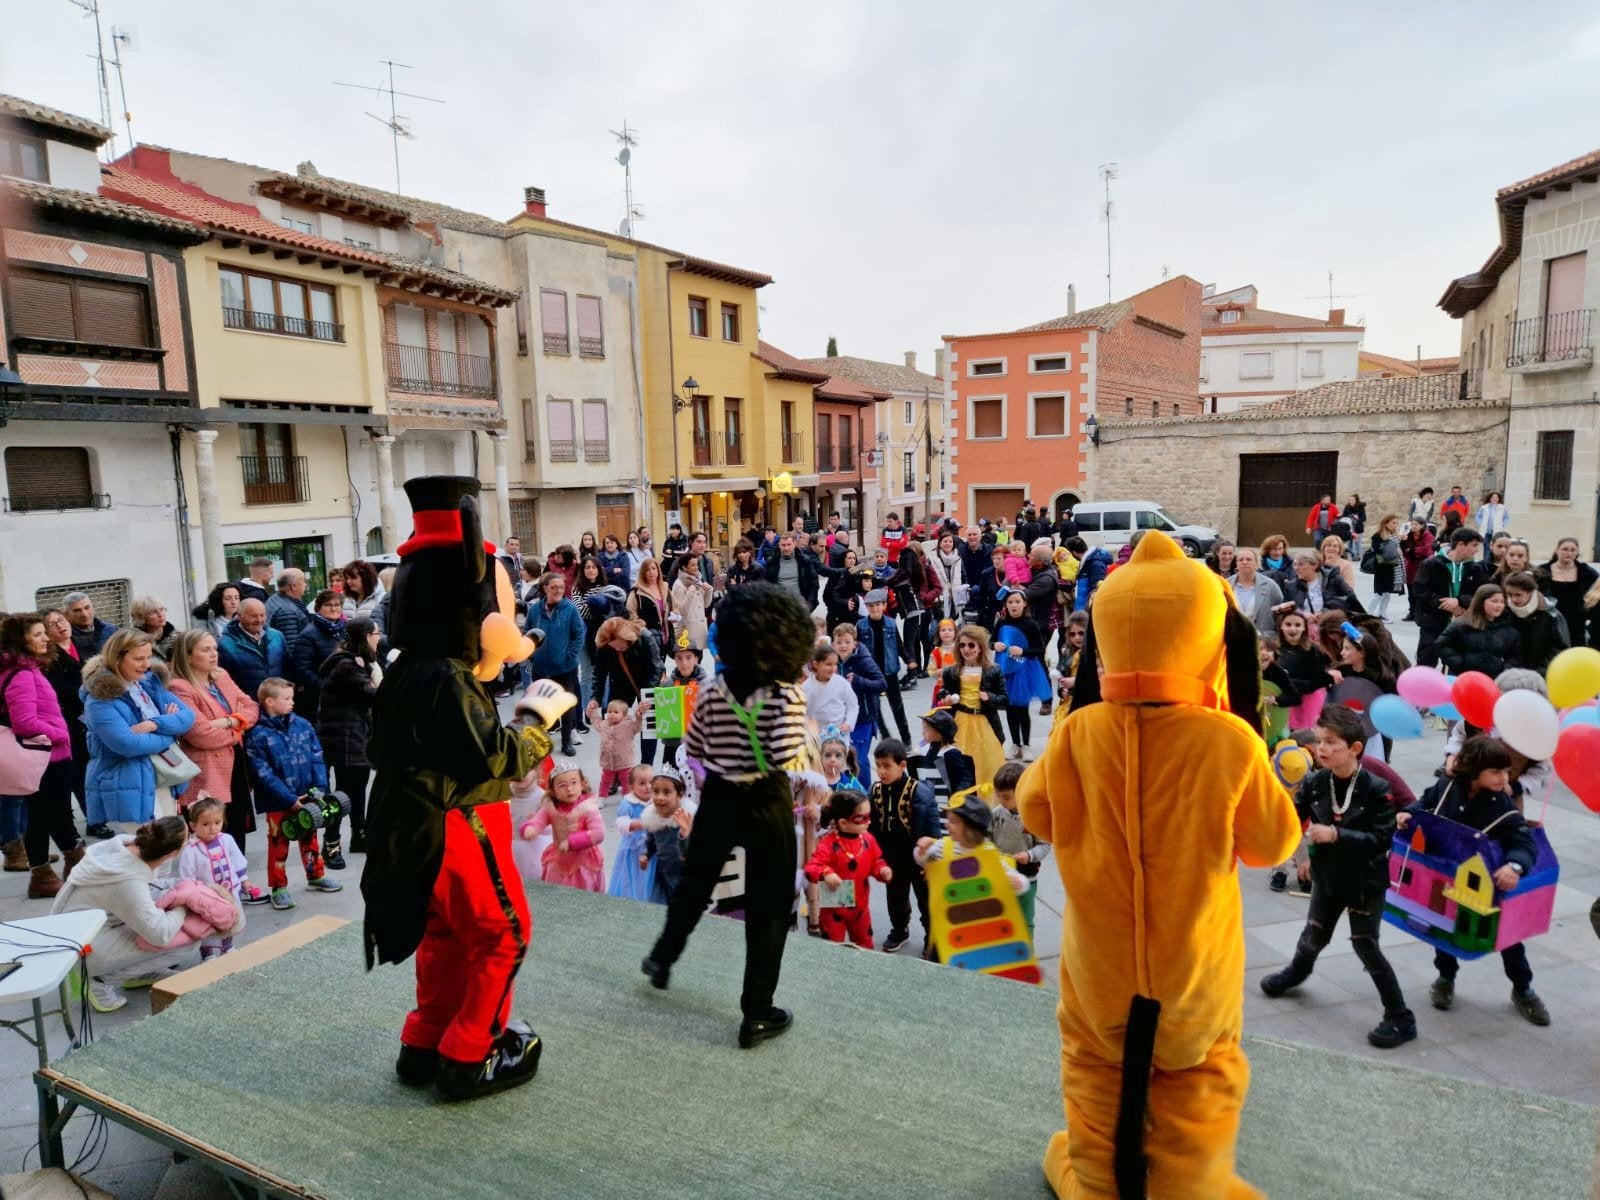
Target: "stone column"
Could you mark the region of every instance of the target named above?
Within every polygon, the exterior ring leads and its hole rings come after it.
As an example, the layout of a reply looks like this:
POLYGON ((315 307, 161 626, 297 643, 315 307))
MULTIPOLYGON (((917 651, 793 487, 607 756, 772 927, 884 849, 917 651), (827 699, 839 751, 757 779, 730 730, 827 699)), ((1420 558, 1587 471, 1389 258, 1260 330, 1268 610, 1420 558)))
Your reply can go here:
POLYGON ((510 511, 507 435, 503 432, 491 431, 489 435, 493 452, 495 491, 495 507, 499 529, 498 545, 513 533, 510 511))
POLYGON ((218 493, 214 447, 219 432, 211 429, 195 430, 195 462, 205 575, 199 590, 203 592, 227 579, 221 524, 220 502, 218 493))
POLYGON ((384 551, 393 553, 399 542, 393 499, 394 481, 392 451, 396 439, 393 434, 376 434, 372 435, 376 473, 376 486, 384 551))

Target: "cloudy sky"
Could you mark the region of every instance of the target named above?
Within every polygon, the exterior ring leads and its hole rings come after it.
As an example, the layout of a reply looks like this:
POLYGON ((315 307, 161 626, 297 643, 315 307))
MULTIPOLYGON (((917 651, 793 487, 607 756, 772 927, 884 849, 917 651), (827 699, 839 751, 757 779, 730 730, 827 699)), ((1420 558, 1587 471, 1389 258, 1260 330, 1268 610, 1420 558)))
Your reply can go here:
MULTIPOLYGON (((1332 270, 1335 304, 1366 321, 1368 349, 1405 356, 1455 354, 1457 327, 1434 306, 1448 280, 1479 267, 1495 245, 1493 190, 1600 146, 1600 10, 1584 0, 1547 0, 1523 10, 1472 0, 1353 3, 1315 12, 1290 4, 888 2, 551 4, 543 0, 278 0, 267 6, 196 0, 102 0, 104 25, 133 24, 139 45, 123 57, 138 139, 288 170, 308 158, 324 173, 389 188, 395 182, 388 133, 363 113, 386 104, 334 81, 380 82, 384 57, 414 65, 396 85, 448 103, 400 102, 418 137, 401 145, 404 190, 503 218, 518 209, 524 184, 546 187, 553 216, 610 229, 623 217, 622 176, 609 130, 627 120, 642 132, 634 161, 640 237, 775 276, 763 295, 762 334, 794 354, 819 355, 831 333, 844 353, 890 359, 917 348, 925 366, 941 334, 1015 327, 1063 313, 1069 281, 1083 306, 1106 299, 1106 236, 1097 166, 1115 161, 1112 286, 1122 296, 1181 272, 1224 289, 1253 281, 1265 307, 1320 315, 1332 270)), ((92 24, 70 0, 5 0, 0 89, 92 117, 98 113, 92 24)))

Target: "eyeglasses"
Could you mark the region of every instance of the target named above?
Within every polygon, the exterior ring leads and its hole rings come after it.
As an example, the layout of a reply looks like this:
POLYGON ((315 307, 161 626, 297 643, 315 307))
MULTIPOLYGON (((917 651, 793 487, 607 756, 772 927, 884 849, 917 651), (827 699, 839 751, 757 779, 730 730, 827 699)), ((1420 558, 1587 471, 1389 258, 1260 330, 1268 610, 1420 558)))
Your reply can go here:
POLYGON ((971 648, 978 649, 980 644, 970 641, 962 641, 958 643, 958 647, 962 649, 971 648))

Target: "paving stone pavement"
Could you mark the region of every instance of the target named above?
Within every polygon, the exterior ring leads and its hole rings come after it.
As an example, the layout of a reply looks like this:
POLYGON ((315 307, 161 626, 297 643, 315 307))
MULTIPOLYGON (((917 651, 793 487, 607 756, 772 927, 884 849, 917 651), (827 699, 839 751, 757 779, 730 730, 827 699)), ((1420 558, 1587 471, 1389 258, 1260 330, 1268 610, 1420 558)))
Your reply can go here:
MULTIPOLYGON (((1487 957, 1466 965, 1458 978, 1456 1006, 1447 1014, 1428 1006, 1427 989, 1434 976, 1429 948, 1385 925, 1382 942, 1419 1021, 1420 1038, 1394 1051, 1369 1048, 1364 1036, 1381 1016, 1375 992, 1356 960, 1342 926, 1320 959, 1313 979, 1291 996, 1272 1001, 1259 992, 1258 979, 1287 962, 1303 923, 1306 900, 1269 891, 1266 871, 1240 870, 1247 938, 1245 1028, 1253 1034, 1306 1043, 1480 1082, 1494 1083, 1592 1105, 1600 1101, 1600 1000, 1600 943, 1589 923, 1588 908, 1600 890, 1600 822, 1564 787, 1556 787, 1544 819, 1562 865, 1553 928, 1528 944, 1536 987, 1552 1011, 1552 1025, 1542 1029, 1529 1025, 1513 1010, 1497 958, 1487 957)), ((0 1175, 36 1164, 32 1048, 15 1036, 0 1036, 0 1175)), ((172 1157, 154 1144, 112 1126, 89 1178, 121 1197, 173 1196, 174 1184, 161 1185, 172 1157)), ((344 893, 325 895, 304 892, 297 862, 288 867, 298 906, 292 913, 253 908, 242 941, 263 937, 309 915, 328 914, 360 920, 359 874, 362 856, 349 854, 344 893)), ((1054 987, 1064 892, 1054 867, 1041 873, 1036 942, 1049 986, 1054 987)), ((1420 795, 1442 758, 1443 733, 1431 732, 1426 738, 1397 746, 1396 766, 1420 795)), ((0 921, 47 912, 47 902, 25 900, 26 874, 0 875, 0 921)), ((105 1036, 149 1014, 146 993, 134 992, 125 1010, 93 1018, 96 1036, 105 1036)), ((620 953, 641 953, 656 933, 662 910, 640 906, 639 946, 620 953)), ((265 836, 250 838, 246 850, 253 879, 265 879, 265 836)), ((928 705, 931 685, 922 681, 908 690, 906 708, 913 721, 928 705)), ((590 734, 580 745, 579 761, 597 782, 598 737, 590 734)), ((873 889, 874 924, 881 937, 888 927, 883 888, 873 889)), ((1415 648, 1416 627, 1396 621, 1390 629, 1408 654, 1415 648)), ((79 1117, 67 1128, 66 1145, 70 1159, 90 1125, 79 1117)), ((538 994, 524 988, 518 1003, 531 1014, 538 1012, 538 994)), ((1049 720, 1035 720, 1033 748, 1043 749, 1049 720)), ((57 1024, 51 1050, 59 1055, 64 1044, 57 1024)), ((608 823, 615 814, 615 799, 606 806, 608 823)), ((736 1012, 736 998, 729 997, 730 1022, 736 1012)), ((917 952, 915 939, 901 954, 917 952)))

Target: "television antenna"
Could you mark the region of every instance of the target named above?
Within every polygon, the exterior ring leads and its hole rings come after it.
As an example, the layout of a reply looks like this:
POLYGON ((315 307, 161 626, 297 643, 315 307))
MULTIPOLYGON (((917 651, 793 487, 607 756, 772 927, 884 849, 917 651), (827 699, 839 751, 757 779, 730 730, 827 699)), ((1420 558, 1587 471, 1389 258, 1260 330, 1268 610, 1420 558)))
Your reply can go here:
POLYGON ((1119 165, 1113 161, 1099 165, 1098 172, 1104 183, 1104 201, 1102 209, 1102 218, 1106 225, 1106 257, 1107 303, 1113 301, 1112 278, 1112 231, 1111 224, 1115 216, 1110 186, 1111 181, 1119 178, 1119 165))
POLYGON ((639 131, 630 128, 625 118, 621 130, 611 130, 612 135, 617 139, 621 147, 615 159, 625 170, 625 216, 617 229, 621 236, 632 238, 634 221, 644 218, 643 209, 634 203, 631 178, 631 161, 633 148, 639 144, 639 131))
POLYGON ((391 134, 395 171, 395 189, 397 193, 401 192, 399 142, 401 138, 415 141, 415 135, 406 123, 412 119, 396 112, 396 96, 443 104, 444 100, 396 90, 394 86, 394 72, 397 67, 401 69, 414 69, 408 65, 389 60, 379 60, 380 64, 387 66, 387 85, 370 85, 335 81, 335 85, 369 91, 376 95, 387 95, 389 103, 389 114, 387 118, 369 111, 364 114, 387 128, 391 134))
MULTIPOLYGON (((94 20, 96 39, 96 51, 93 57, 96 63, 100 105, 100 123, 108 130, 113 130, 113 121, 103 35, 100 18, 99 0, 67 0, 94 20)), ((109 155, 112 151, 109 145, 103 151, 109 155)))
POLYGON ((114 56, 112 63, 116 70, 119 93, 123 109, 123 116, 130 151, 135 145, 131 127, 131 112, 128 106, 121 54, 123 50, 136 51, 139 47, 137 27, 132 25, 113 25, 110 30, 114 56))
MULTIPOLYGON (((1365 293, 1335 294, 1333 290, 1334 286, 1333 279, 1333 271, 1328 271, 1327 276, 1327 288, 1326 297, 1329 311, 1332 312, 1335 300, 1344 300, 1359 297, 1365 293)), ((1324 293, 1309 295, 1302 297, 1309 299, 1324 299, 1324 293)))

